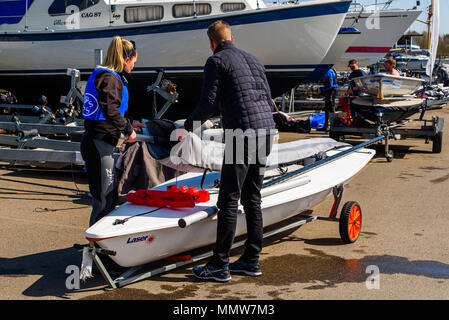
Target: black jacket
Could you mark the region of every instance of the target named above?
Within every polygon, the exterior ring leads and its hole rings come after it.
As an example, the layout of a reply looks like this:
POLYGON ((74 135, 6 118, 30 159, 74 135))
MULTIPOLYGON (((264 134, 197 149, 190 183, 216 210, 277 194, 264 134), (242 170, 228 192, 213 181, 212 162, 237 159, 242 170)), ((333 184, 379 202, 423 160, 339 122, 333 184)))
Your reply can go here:
POLYGON ((256 57, 238 48, 230 41, 224 41, 216 48, 213 55, 208 58, 204 69, 202 93, 199 104, 186 120, 184 126, 187 131, 193 131, 193 121, 205 121, 215 114, 221 113, 224 129, 264 129, 269 130, 275 127, 272 114, 273 104, 264 66, 256 57))

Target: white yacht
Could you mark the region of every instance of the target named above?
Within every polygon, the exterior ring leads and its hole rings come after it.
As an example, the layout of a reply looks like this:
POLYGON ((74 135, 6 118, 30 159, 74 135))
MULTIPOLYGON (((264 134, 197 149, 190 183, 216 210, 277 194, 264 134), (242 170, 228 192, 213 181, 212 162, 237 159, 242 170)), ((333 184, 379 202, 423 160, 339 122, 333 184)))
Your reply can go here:
POLYGON ((0 2, 0 87, 13 90, 19 98, 37 96, 41 93, 46 93, 51 101, 59 101, 59 95, 67 92, 69 84, 66 74, 66 68, 77 68, 85 78, 96 66, 95 52, 105 54, 111 38, 117 34, 135 42, 140 54, 130 84, 132 101, 141 105, 148 99, 144 88, 154 80, 156 70, 162 68, 167 72, 167 77, 177 84, 180 102, 191 105, 197 102, 201 89, 202 70, 207 57, 211 55, 206 30, 212 22, 221 19, 231 24, 236 46, 257 56, 265 65, 273 96, 279 95, 311 75, 319 78, 331 65, 321 65, 342 25, 350 5, 349 0, 320 0, 284 5, 267 6, 261 0, 177 0, 173 1, 151 0, 17 0, 0 2))
POLYGON ((399 39, 415 21, 422 12, 421 10, 413 9, 408 10, 402 9, 391 9, 390 5, 394 1, 388 1, 386 6, 378 5, 373 5, 369 6, 361 4, 360 1, 355 0, 352 4, 343 24, 344 27, 353 27, 359 30, 361 34, 347 50, 343 56, 338 60, 335 66, 337 70, 348 70, 347 64, 350 59, 358 59, 360 67, 365 67, 376 63, 386 55, 399 39))

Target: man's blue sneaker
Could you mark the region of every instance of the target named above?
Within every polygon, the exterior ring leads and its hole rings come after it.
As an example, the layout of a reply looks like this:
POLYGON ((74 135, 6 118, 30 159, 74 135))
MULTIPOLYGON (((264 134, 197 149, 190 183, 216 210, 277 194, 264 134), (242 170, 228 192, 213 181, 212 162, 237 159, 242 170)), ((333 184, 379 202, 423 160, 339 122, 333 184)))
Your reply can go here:
POLYGON ((194 266, 193 271, 194 276, 200 279, 207 280, 213 280, 221 282, 226 282, 230 280, 231 280, 231 275, 229 271, 229 266, 227 265, 220 269, 215 268, 211 265, 207 265, 203 267, 199 266, 194 266))
POLYGON ((233 263, 229 263, 229 269, 231 273, 242 273, 251 276, 258 276, 262 275, 262 274, 259 262, 251 263, 247 263, 242 260, 238 260, 233 263))

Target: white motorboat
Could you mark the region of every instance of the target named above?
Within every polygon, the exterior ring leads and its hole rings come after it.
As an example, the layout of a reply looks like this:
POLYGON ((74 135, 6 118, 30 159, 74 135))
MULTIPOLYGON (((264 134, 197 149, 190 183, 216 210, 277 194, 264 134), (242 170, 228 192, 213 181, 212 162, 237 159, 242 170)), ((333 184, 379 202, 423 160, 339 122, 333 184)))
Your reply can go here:
POLYGON ((362 77, 354 78, 353 81, 360 87, 361 91, 369 95, 380 98, 387 97, 394 97, 409 96, 416 92, 423 84, 424 80, 416 78, 397 76, 390 75, 379 73, 381 74, 370 75, 362 77))
POLYGON ((256 55, 265 65, 273 96, 279 95, 306 78, 315 71, 326 72, 330 66, 323 66, 321 63, 335 39, 349 8, 350 0, 318 0, 287 5, 267 6, 261 0, 241 0, 230 2, 219 0, 188 1, 126 0, 61 1, 57 0, 0 1, 0 50, 2 57, 0 61, 0 81, 18 96, 28 97, 45 92, 51 101, 59 100, 60 95, 66 92, 69 85, 66 75, 66 68, 78 68, 84 78, 88 75, 106 52, 108 44, 114 35, 119 35, 136 42, 140 54, 130 82, 133 103, 146 96, 146 85, 152 82, 156 75, 155 71, 162 68, 166 71, 166 76, 177 83, 180 103, 190 102, 190 107, 196 104, 201 90, 202 71, 206 60, 211 54, 206 33, 207 28, 212 22, 221 19, 232 25, 236 46, 256 55), (56 98, 51 100, 49 96, 57 94, 56 98), (63 85, 60 92, 56 90, 63 85))
MULTIPOLYGON (((216 204, 218 193, 217 182, 220 178, 220 172, 198 173, 190 172, 162 184, 153 189, 164 191, 171 185, 205 188, 210 194, 210 200, 204 203, 199 203, 193 208, 150 207, 135 205, 127 202, 104 217, 84 232, 86 239, 111 253, 111 257, 118 265, 126 267, 136 266, 176 255, 183 252, 213 244, 216 239, 216 204)), ((331 194, 336 186, 342 186, 367 165, 375 154, 375 150, 365 149, 363 145, 356 149, 328 138, 323 139, 310 139, 275 145, 268 162, 274 164, 272 155, 282 160, 279 164, 290 164, 293 171, 288 172, 271 169, 266 172, 264 187, 262 191, 262 204, 264 228, 296 215, 315 206, 331 194), (322 160, 317 160, 316 154, 324 154, 329 158, 322 160), (296 157, 296 162, 292 164, 291 159, 296 157), (306 166, 301 169, 300 163, 306 166)), ((246 234, 246 222, 243 214, 238 214, 236 236, 246 234)))
POLYGON ((343 23, 343 27, 355 27, 362 33, 346 51, 344 55, 340 57, 335 66, 338 71, 344 71, 348 70, 347 64, 350 59, 357 59, 360 67, 366 67, 375 63, 385 56, 405 32, 415 21, 422 12, 421 10, 411 9, 412 10, 396 9, 391 9, 387 7, 380 7, 383 3, 376 6, 365 6, 355 1, 343 23))

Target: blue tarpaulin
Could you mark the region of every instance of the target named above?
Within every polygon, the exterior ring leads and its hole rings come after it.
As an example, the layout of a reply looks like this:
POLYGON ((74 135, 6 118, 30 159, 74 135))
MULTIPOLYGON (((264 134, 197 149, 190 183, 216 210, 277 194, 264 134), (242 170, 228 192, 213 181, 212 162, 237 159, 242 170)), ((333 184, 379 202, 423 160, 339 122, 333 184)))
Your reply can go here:
POLYGON ((317 114, 310 116, 309 119, 311 126, 311 128, 318 129, 320 129, 324 127, 325 121, 325 113, 317 113, 317 114))

